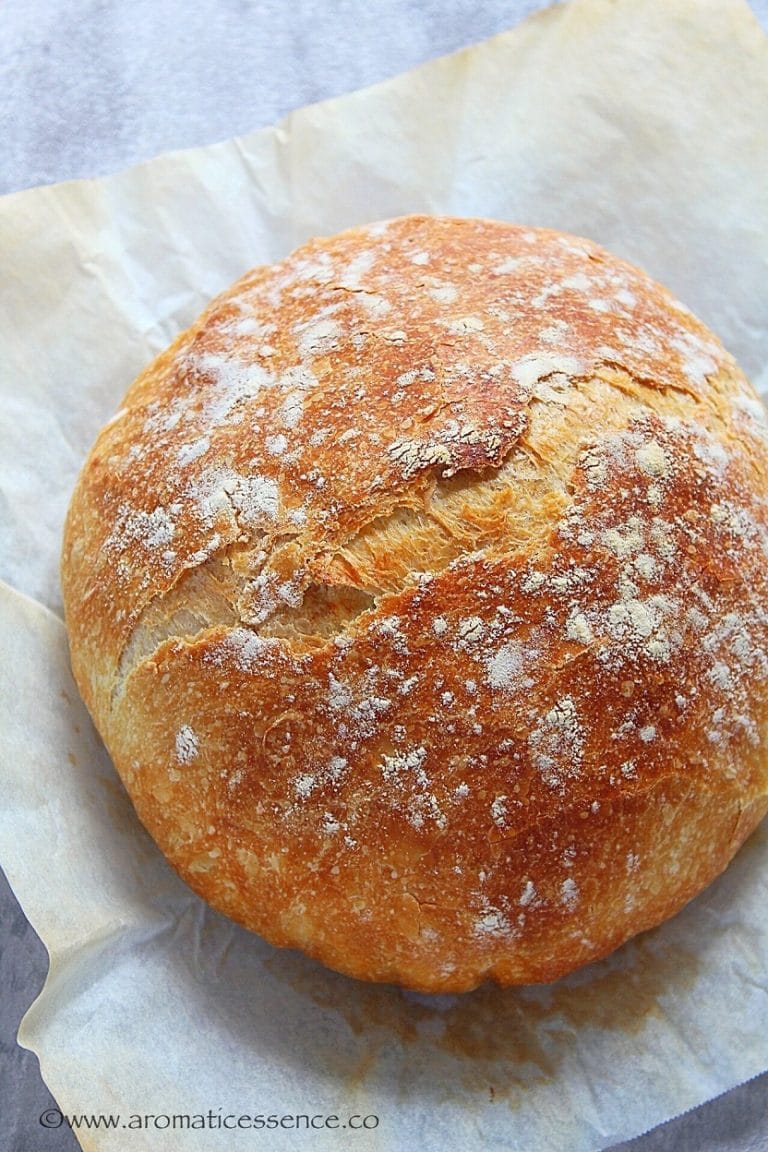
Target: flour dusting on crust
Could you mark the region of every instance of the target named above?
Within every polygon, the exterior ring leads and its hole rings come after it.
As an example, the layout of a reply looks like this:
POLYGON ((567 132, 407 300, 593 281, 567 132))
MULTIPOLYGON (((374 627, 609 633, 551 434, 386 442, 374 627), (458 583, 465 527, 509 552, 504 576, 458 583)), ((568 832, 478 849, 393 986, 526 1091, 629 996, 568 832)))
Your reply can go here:
POLYGON ((274 266, 253 270, 229 290, 138 380, 90 455, 69 517, 65 587, 75 672, 145 822, 184 876, 216 905, 279 943, 298 945, 345 971, 437 991, 470 987, 488 975, 505 983, 554 978, 673 913, 724 866, 768 802, 768 421, 747 380, 711 333, 646 275, 583 239, 484 221, 412 217, 313 241, 274 266))

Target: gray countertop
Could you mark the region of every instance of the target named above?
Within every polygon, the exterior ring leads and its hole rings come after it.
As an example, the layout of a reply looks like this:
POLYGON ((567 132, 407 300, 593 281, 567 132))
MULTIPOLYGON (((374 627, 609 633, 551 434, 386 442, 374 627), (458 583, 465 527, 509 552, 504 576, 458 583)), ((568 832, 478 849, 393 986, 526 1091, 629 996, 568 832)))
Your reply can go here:
MULTIPOLYGON (((0 177, 0 192, 11 192, 43 183, 110 173, 169 149, 206 144, 271 123, 293 108, 381 80, 432 58, 507 29, 525 15, 545 5, 535 0, 366 0, 191 0, 33 0, 3 7, 0 29, 0 118, 4 146, 0 177)), ((48 956, 0 872, 0 1152, 74 1152, 78 1146, 69 1130, 41 1128, 39 1115, 55 1104, 40 1076, 36 1058, 15 1043, 19 1021, 43 984, 48 956)), ((756 1152, 768 1149, 768 1074, 620 1147, 625 1152, 756 1152)), ((768 29, 768 0, 752 0, 753 9, 768 29)))

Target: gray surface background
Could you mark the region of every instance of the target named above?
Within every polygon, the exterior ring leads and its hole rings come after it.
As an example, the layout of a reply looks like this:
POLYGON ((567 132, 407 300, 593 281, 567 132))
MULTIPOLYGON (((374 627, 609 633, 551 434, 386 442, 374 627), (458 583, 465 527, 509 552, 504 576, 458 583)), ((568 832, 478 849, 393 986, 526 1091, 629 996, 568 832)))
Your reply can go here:
MULTIPOLYGON (((367 85, 504 30, 545 4, 534 0, 270 0, 19 0, 0 5, 0 118, 2 149, 0 192, 10 192, 43 183, 107 174, 171 149, 206 144, 271 123, 293 108, 367 85)), ((0 872, 0 1152, 75 1152, 78 1145, 66 1128, 45 1130, 37 1119, 55 1103, 41 1080, 36 1058, 15 1043, 19 1020, 42 986, 48 958, 0 872)), ((768 1152, 768 1074, 620 1147, 622 1152, 768 1152)), ((768 0, 752 0, 752 7, 768 31, 768 0)), ((565 1149, 530 1149, 525 1152, 569 1152, 565 1149)), ((158 1145, 176 1151, 158 1136, 158 1145)))

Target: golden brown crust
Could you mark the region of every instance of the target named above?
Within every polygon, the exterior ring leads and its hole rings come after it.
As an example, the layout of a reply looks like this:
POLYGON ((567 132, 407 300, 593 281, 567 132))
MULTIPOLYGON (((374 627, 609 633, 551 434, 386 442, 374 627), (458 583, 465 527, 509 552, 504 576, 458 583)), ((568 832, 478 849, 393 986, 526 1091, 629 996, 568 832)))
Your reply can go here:
POLYGON ((62 570, 73 666, 81 690, 145 824, 178 870, 207 900, 278 944, 299 946, 342 972, 426 990, 462 990, 490 977, 504 984, 554 979, 673 913, 719 873, 768 808, 768 433, 764 412, 743 374, 709 331, 644 274, 582 239, 486 221, 411 216, 312 242, 273 267, 254 270, 219 298, 138 380, 87 460, 69 511, 62 570))

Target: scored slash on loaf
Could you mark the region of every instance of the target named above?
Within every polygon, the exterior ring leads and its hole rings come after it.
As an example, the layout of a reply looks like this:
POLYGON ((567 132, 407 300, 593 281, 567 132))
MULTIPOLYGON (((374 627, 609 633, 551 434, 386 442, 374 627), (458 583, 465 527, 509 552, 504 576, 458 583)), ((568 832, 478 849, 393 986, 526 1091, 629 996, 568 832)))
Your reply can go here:
POLYGON ((553 980, 672 915, 719 874, 768 808, 768 421, 751 385, 714 336, 660 285, 585 239, 484 220, 408 216, 312 241, 280 263, 251 271, 223 295, 137 379, 86 461, 70 506, 61 565, 74 676, 142 820, 176 869, 207 901, 276 944, 299 947, 342 972, 428 991, 464 991, 489 978, 505 984, 553 980))

